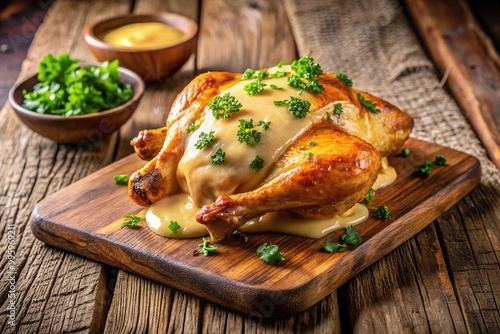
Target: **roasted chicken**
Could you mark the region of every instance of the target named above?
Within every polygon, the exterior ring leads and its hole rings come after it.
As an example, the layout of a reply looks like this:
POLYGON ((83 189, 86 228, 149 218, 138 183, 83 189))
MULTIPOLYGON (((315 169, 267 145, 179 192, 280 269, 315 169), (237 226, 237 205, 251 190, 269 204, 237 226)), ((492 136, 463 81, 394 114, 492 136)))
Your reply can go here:
MULTIPOLYGON (((224 133, 235 133, 238 128, 238 120, 213 120, 208 105, 212 98, 229 91, 234 93, 242 85, 241 74, 221 72, 210 72, 198 76, 184 88, 173 103, 165 128, 142 131, 131 143, 139 156, 150 162, 131 176, 129 183, 129 195, 138 204, 147 206, 167 196, 180 192, 189 193, 200 208, 196 218, 198 222, 206 225, 213 242, 221 241, 248 220, 268 212, 286 210, 307 217, 325 217, 344 212, 362 199, 376 180, 381 164, 380 159, 398 151, 410 134, 413 124, 412 118, 389 103, 369 94, 350 87, 334 75, 323 73, 316 77, 324 89, 321 93, 310 94, 305 92, 301 96, 312 104, 307 120, 293 120, 283 124, 275 119, 279 107, 273 107, 258 116, 249 109, 262 109, 262 101, 272 104, 276 97, 270 92, 246 99, 237 117, 265 117, 270 126, 278 129, 272 136, 262 129, 262 143, 248 147, 243 144, 232 152, 224 133), (265 167, 257 172, 248 171, 248 159, 240 151, 251 150, 249 157, 259 154, 258 147, 263 148, 274 145, 267 157, 265 167), (194 148, 196 140, 218 124, 224 124, 225 128, 217 128, 221 140, 203 150, 194 148), (216 151, 224 150, 229 150, 227 161, 220 165, 211 164, 210 159, 216 151), (370 111, 362 100, 368 101, 376 107, 377 113, 370 111), (188 132, 196 123, 199 128, 188 132), (341 112, 334 112, 341 104, 341 112)), ((252 129, 267 122, 256 119, 255 124, 251 123, 252 129)), ((281 92, 283 97, 291 92, 281 92)), ((279 71, 275 68, 268 71, 279 71)))

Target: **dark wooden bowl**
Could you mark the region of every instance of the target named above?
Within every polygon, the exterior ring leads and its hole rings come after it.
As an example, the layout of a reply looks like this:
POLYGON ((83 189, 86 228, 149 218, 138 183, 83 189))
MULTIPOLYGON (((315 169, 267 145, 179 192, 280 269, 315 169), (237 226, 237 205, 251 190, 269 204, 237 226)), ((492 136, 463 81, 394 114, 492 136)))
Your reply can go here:
POLYGON ((132 70, 143 78, 147 82, 156 82, 160 81, 174 73, 184 65, 193 53, 197 44, 198 25, 192 20, 188 18, 177 14, 162 12, 163 13, 129 15, 117 17, 90 24, 85 30, 84 35, 85 42, 90 51, 98 61, 102 61, 118 59, 120 66, 128 68, 132 70), (110 45, 106 43, 98 37, 104 32, 124 25, 145 22, 157 22, 166 24, 185 33, 185 38, 175 45, 162 48, 150 49, 134 49, 122 48, 110 45))
POLYGON ((134 113, 144 92, 145 88, 143 80, 137 75, 131 71, 120 67, 119 70, 120 74, 119 78, 123 81, 131 85, 133 92, 132 98, 123 105, 107 110, 96 113, 66 117, 66 116, 47 114, 42 114, 23 108, 22 106, 24 99, 23 90, 32 91, 35 84, 39 82, 36 74, 23 81, 16 84, 9 92, 9 101, 13 109, 20 120, 33 131, 56 142, 68 144, 85 143, 92 144, 108 136, 120 128, 134 113))

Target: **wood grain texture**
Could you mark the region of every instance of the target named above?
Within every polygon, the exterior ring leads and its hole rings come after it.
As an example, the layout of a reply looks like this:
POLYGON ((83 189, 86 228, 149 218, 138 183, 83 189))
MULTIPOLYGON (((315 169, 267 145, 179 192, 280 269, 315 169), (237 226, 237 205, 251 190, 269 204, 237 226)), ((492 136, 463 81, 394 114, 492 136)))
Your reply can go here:
POLYGON ((126 187, 113 184, 112 178, 116 173, 129 175, 143 163, 134 154, 112 164, 76 183, 41 201, 33 212, 31 227, 38 238, 50 244, 98 261, 136 273, 242 312, 264 317, 276 317, 289 316, 312 306, 354 276, 421 230, 434 219, 453 205, 476 185, 480 176, 480 168, 476 159, 466 154, 433 144, 410 139, 407 145, 416 158, 424 154, 431 160, 437 155, 447 156, 449 166, 435 168, 431 177, 425 180, 414 175, 424 160, 416 164, 412 159, 390 158, 390 162, 398 171, 398 178, 392 186, 377 192, 377 203, 382 202, 388 204, 395 219, 385 220, 370 218, 357 228, 365 241, 353 251, 331 255, 321 251, 326 240, 337 240, 343 232, 338 230, 327 237, 316 240, 270 233, 253 235, 247 244, 236 237, 218 246, 220 255, 206 258, 202 256, 194 257, 192 253, 199 243, 199 239, 178 240, 159 237, 145 227, 133 231, 121 228, 122 216, 139 212, 141 208, 131 202, 127 195, 126 187), (288 260, 279 266, 270 267, 261 262, 254 254, 256 247, 265 242, 279 245, 288 260), (61 204, 62 199, 67 201, 67 205, 61 204), (82 222, 83 215, 87 220, 82 222))
POLYGON ((427 48, 438 68, 443 75, 448 74, 447 84, 477 133, 493 162, 500 168, 500 58, 491 40, 484 32, 474 17, 470 8, 465 0, 450 1, 414 0, 405 2, 415 24, 427 48))
MULTIPOLYGON (((95 300, 100 294, 97 283, 102 274, 100 265, 46 246, 35 239, 27 225, 31 209, 44 197, 96 170, 111 161, 115 137, 92 145, 68 146, 58 145, 31 132, 16 119, 9 106, 5 106, 0 112, 0 134, 3 142, 0 179, 0 209, 2 236, 0 240, 1 270, 2 277, 7 277, 7 230, 11 225, 15 234, 16 296, 17 324, 22 332, 64 332, 81 331, 99 327, 92 320, 95 309, 95 300), (75 273, 73 278, 65 273, 75 273)), ((45 22, 37 32, 19 78, 24 78, 36 72, 38 61, 49 52, 56 54, 67 52, 84 60, 91 60, 90 55, 81 52, 81 27, 89 20, 115 14, 122 9, 126 12, 128 6, 122 2, 112 2, 112 9, 103 4, 74 1, 56 2, 47 14, 45 22), (62 27, 67 27, 64 34, 60 33, 62 27)), ((0 283, 2 315, 7 314, 9 283, 3 279, 0 283)), ((6 316, 2 316, 0 327, 2 332, 13 332, 18 328, 8 326, 6 316)))

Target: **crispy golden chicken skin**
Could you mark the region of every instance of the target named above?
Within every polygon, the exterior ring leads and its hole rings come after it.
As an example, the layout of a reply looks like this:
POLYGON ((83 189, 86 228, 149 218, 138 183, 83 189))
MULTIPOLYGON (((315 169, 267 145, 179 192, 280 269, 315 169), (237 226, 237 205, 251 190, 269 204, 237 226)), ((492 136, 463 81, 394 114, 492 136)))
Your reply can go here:
POLYGON ((248 192, 219 197, 215 203, 204 206, 198 213, 196 218, 199 223, 205 224, 210 233, 212 242, 219 242, 250 219, 260 216, 268 212, 283 210, 295 212, 307 217, 319 218, 332 216, 344 212, 363 199, 376 179, 381 166, 380 156, 374 147, 364 141, 341 130, 338 126, 326 120, 314 124, 286 149, 275 164, 269 175, 257 189, 248 192), (304 154, 304 149, 311 140, 317 144, 308 149, 309 155, 304 154))

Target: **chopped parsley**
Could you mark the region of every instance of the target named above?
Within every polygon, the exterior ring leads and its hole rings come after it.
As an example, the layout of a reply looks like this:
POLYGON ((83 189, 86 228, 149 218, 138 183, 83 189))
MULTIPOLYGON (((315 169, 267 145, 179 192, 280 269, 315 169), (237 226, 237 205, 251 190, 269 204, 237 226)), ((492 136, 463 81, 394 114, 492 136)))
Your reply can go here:
POLYGON ((289 72, 283 71, 277 71, 271 74, 270 75, 270 76, 275 78, 279 78, 287 76, 289 72))
POLYGON ((204 242, 198 245, 201 249, 194 252, 193 255, 197 255, 200 253, 204 254, 203 255, 207 256, 212 253, 213 254, 217 254, 218 252, 217 247, 211 244, 211 243, 208 239, 202 238, 204 242))
POLYGON ((172 221, 172 219, 169 223, 168 227, 170 231, 174 234, 177 234, 177 232, 181 227, 178 223, 177 221, 172 221))
POLYGON ((365 195, 364 199, 368 205, 372 205, 372 201, 375 196, 375 190, 372 188, 370 188, 370 189, 366 195, 365 195))
POLYGON ((190 123, 187 129, 187 132, 192 132, 199 128, 201 124, 200 122, 196 121, 190 123))
POLYGON ((309 101, 300 99, 300 98, 295 97, 291 96, 289 100, 277 100, 272 102, 277 106, 280 106, 289 105, 288 109, 292 115, 298 118, 302 118, 306 117, 309 111, 311 104, 309 101))
POLYGON ((424 177, 426 178, 430 177, 431 171, 435 166, 433 163, 427 160, 426 159, 424 163, 419 170, 419 174, 424 177))
POLYGON ((309 111, 311 104, 309 101, 298 98, 291 96, 290 99, 289 110, 292 115, 296 117, 301 119, 306 117, 309 111))
POLYGON ((116 184, 120 184, 124 185, 128 184, 128 179, 127 175, 116 175, 112 177, 114 178, 113 179, 116 184))
POLYGON ((271 84, 270 86, 272 89, 279 90, 283 89, 283 87, 278 86, 274 84, 271 84))
POLYGON ((263 168, 264 164, 264 160, 260 157, 257 155, 256 155, 249 164, 249 166, 253 171, 255 174, 259 172, 259 170, 263 168))
POLYGON ((249 68, 247 68, 243 74, 241 79, 243 80, 250 79, 255 73, 255 71, 253 69, 249 68))
POLYGON ((309 141, 309 146, 314 146, 318 144, 314 141, 309 141))
POLYGON ((262 126, 264 130, 268 130, 271 124, 271 121, 267 121, 267 122, 262 120, 256 125, 258 126, 262 126))
POLYGON ((288 63, 284 62, 286 61, 282 61, 280 62, 275 66, 279 68, 280 68, 288 63))
POLYGON ((336 73, 335 76, 337 78, 345 83, 348 87, 352 87, 353 86, 353 82, 352 81, 346 74, 342 73, 336 73))
POLYGON ((276 245, 268 245, 267 243, 263 243, 257 248, 256 252, 258 257, 265 262, 269 264, 274 266, 275 265, 280 261, 286 260, 285 259, 284 255, 280 252, 279 251, 279 247, 276 245))
POLYGON ((374 104, 370 101, 366 99, 359 93, 357 95, 358 99, 363 106, 373 113, 377 114, 381 112, 379 109, 377 109, 375 104, 374 104))
POLYGON ((403 157, 408 157, 410 154, 410 149, 406 148, 405 147, 402 151, 402 153, 401 153, 403 157))
POLYGON ((310 160, 313 155, 313 153, 311 152, 306 152, 305 157, 306 155, 306 160, 310 160))
POLYGON ((259 94, 263 92, 264 88, 267 85, 260 79, 255 80, 255 81, 245 85, 243 88, 243 90, 248 94, 246 95, 251 96, 259 94))
POLYGON ((139 222, 140 222, 145 219, 143 218, 138 216, 132 215, 127 215, 123 216, 126 218, 122 223, 121 228, 128 227, 133 228, 138 226, 139 222))
POLYGON ((372 210, 375 214, 377 218, 386 219, 394 218, 393 217, 393 216, 389 211, 388 207, 386 205, 382 205, 373 209, 372 210))
POLYGON ((200 150, 208 146, 215 140, 214 131, 210 131, 209 133, 201 132, 198 140, 195 144, 195 147, 200 150))
POLYGON ((256 73, 256 77, 259 79, 263 79, 268 77, 270 75, 264 70, 260 70, 256 73))
POLYGON ((341 252, 345 252, 347 249, 347 245, 346 243, 340 244, 329 241, 326 241, 326 243, 324 247, 324 250, 329 253, 341 252))
POLYGON ((259 142, 260 142, 261 138, 261 132, 258 131, 254 129, 253 119, 248 120, 240 119, 239 121, 239 125, 237 133, 238 141, 241 143, 245 143, 250 146, 253 146, 259 142))
POLYGON ((323 72, 320 65, 317 63, 315 63, 313 58, 307 55, 297 60, 294 60, 291 65, 291 68, 296 72, 298 76, 309 80, 313 78, 314 76, 322 74, 323 72))
POLYGON ((437 157, 436 155, 435 164, 438 165, 445 165, 447 164, 447 160, 444 156, 438 155, 437 157))
POLYGON ((346 229, 346 233, 341 236, 341 240, 343 241, 347 244, 355 246, 358 245, 362 244, 364 242, 357 231, 353 225, 348 225, 346 229))
POLYGON ((343 105, 340 103, 336 103, 334 106, 334 110, 333 110, 336 115, 341 115, 343 111, 343 105))
POLYGON ((230 93, 227 93, 222 96, 219 95, 212 98, 209 103, 208 107, 212 112, 215 119, 221 119, 219 118, 225 119, 231 117, 231 113, 237 112, 241 109, 242 105, 240 102, 235 99, 235 97, 231 96, 230 93))
POLYGON ((215 165, 221 164, 225 162, 225 157, 226 153, 221 150, 223 149, 219 148, 211 158, 211 163, 215 165))

